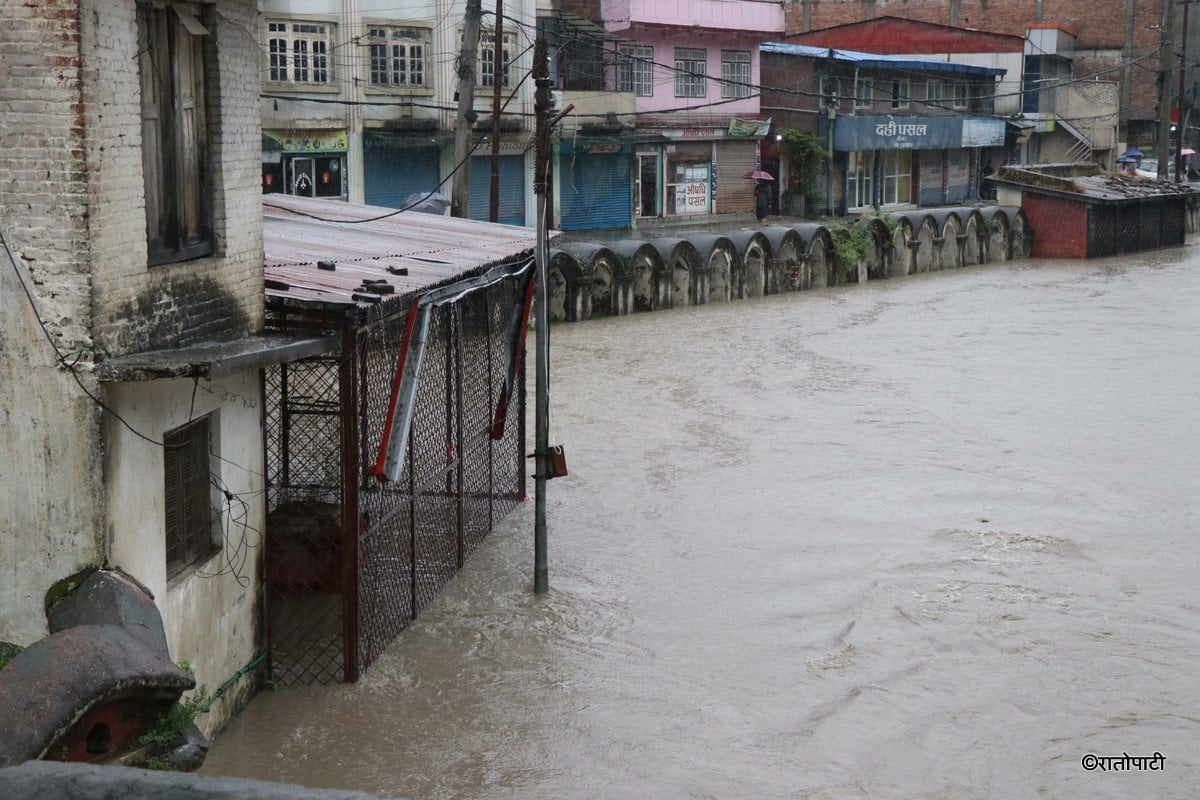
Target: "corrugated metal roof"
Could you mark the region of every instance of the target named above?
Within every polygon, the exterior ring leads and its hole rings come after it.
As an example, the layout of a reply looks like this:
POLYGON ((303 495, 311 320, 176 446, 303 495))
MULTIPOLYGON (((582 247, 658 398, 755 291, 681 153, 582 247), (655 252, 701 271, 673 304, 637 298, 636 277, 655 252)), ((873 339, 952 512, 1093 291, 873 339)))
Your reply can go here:
POLYGON ((841 49, 776 42, 764 42, 760 47, 761 52, 807 57, 817 59, 826 59, 832 51, 835 61, 868 68, 935 72, 982 76, 1000 76, 1006 74, 1007 70, 998 68, 984 67, 941 61, 914 59, 910 56, 873 54, 841 49))
POLYGON ((536 243, 536 229, 414 212, 395 213, 395 209, 354 205, 343 202, 273 194, 264 196, 264 277, 267 297, 295 302, 365 307, 393 301, 480 272, 493 265, 532 256, 536 243), (383 282, 392 289, 390 294, 363 293, 364 281, 383 282), (335 269, 320 269, 319 262, 334 263, 335 269))

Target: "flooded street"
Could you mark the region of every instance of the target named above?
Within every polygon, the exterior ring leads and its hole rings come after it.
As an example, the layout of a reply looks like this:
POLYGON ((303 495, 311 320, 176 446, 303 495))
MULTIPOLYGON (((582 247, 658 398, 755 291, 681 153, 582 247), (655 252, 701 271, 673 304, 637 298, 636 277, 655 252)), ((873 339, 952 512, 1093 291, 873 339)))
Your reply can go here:
POLYGON ((479 549, 467 567, 357 684, 263 692, 217 740, 202 772, 440 800, 632 798, 1194 798, 1200 781, 1200 598, 1195 590, 1200 560, 1200 246, 1095 262, 1023 262, 554 327, 552 441, 566 445, 570 476, 549 484, 551 594, 531 595, 533 503, 527 503, 479 549), (1087 770, 1082 758, 1163 755, 1159 770, 1087 770))

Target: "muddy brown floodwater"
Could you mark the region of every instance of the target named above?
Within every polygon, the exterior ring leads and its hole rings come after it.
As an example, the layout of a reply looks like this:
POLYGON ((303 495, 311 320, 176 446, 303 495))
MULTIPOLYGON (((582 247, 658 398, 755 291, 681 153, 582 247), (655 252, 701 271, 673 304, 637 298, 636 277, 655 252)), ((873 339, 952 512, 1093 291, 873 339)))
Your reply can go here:
POLYGON ((991 266, 553 328, 553 441, 566 444, 570 475, 549 485, 551 593, 532 596, 532 503, 516 512, 358 684, 263 692, 217 740, 203 771, 416 798, 554 798, 1195 798, 1200 784, 1200 601, 1196 589, 1200 562, 1200 248, 1092 262, 1041 261, 991 266), (1085 757, 1153 757, 1159 769, 1085 769, 1085 757))

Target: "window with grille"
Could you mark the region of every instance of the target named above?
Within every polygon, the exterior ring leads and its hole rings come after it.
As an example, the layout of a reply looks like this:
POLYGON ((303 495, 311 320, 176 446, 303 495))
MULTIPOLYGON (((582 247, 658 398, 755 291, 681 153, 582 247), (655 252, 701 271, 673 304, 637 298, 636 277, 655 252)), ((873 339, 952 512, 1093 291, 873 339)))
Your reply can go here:
POLYGON ((295 21, 268 21, 267 26, 268 78, 270 82, 291 84, 298 87, 331 85, 334 75, 332 58, 334 26, 326 23, 295 21))
POLYGON ((721 96, 725 98, 745 98, 750 96, 751 64, 751 51, 721 50, 722 81, 721 96))
POLYGON ((210 459, 211 415, 165 433, 163 440, 165 533, 167 577, 173 579, 217 552, 220 546, 214 534, 214 517, 210 481, 210 459))
POLYGON ((620 57, 618 63, 618 92, 632 92, 638 96, 653 96, 653 47, 638 45, 623 45, 618 48, 620 57))
POLYGON ((707 60, 706 50, 701 48, 675 48, 675 97, 705 97, 706 64, 707 60))
POLYGON ((371 27, 368 33, 368 43, 370 74, 370 82, 373 87, 426 87, 426 61, 428 54, 428 31, 417 28, 387 27, 371 27))
POLYGON ((201 8, 184 3, 151 6, 138 4, 138 58, 141 96, 142 152, 148 259, 149 266, 186 260, 213 253, 212 211, 212 177, 209 170, 208 116, 211 101, 205 79, 206 63, 213 56, 206 27, 197 15, 201 8))
MULTIPOLYGON (((485 30, 481 33, 479 55, 479 86, 491 88, 495 86, 495 32, 485 30)), ((510 65, 515 39, 511 33, 503 33, 501 38, 502 54, 502 73, 500 86, 507 89, 510 85, 510 65)))

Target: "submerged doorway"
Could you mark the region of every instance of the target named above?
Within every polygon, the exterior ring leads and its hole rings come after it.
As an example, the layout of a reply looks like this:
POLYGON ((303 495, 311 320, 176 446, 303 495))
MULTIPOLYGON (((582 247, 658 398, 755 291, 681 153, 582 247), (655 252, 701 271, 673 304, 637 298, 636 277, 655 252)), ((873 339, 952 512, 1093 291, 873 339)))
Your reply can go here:
POLYGON ((659 189, 659 158, 657 152, 637 152, 638 170, 636 217, 655 217, 661 215, 661 193, 659 189))

